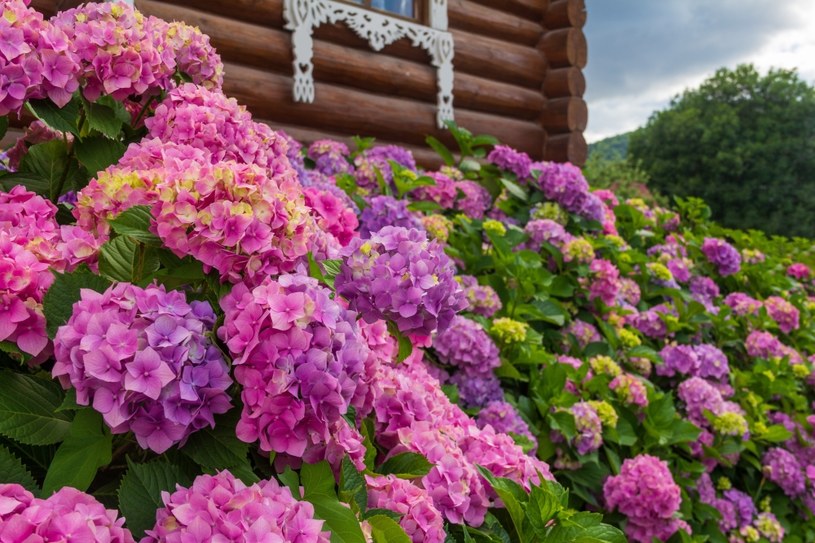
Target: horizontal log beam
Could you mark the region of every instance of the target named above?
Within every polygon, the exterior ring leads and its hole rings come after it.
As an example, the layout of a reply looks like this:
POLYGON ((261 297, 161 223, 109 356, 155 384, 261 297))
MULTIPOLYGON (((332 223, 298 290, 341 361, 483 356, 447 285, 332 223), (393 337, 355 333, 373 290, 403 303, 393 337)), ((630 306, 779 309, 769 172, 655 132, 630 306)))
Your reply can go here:
MULTIPOLYGON (((413 98, 435 104, 438 86, 436 69, 427 62, 420 63, 342 46, 319 40, 314 40, 314 74, 317 81, 346 85, 376 93, 413 98)), ((141 8, 144 13, 168 19, 179 19, 199 27, 211 37, 213 44, 225 60, 288 74, 292 73, 291 35, 287 32, 258 26, 227 18, 151 0, 141 0, 141 8)), ((543 106, 543 97, 536 91, 459 72, 454 85, 455 106, 531 120, 538 116, 543 106)))
POLYGON ((586 89, 586 79, 581 69, 574 67, 568 67, 548 70, 544 86, 544 94, 549 98, 568 96, 573 96, 582 97, 586 89))
MULTIPOLYGON (((404 99, 381 96, 323 83, 316 83, 316 99, 314 103, 294 103, 291 97, 292 78, 234 64, 227 64, 224 91, 244 104, 258 117, 272 121, 350 135, 359 134, 416 145, 422 145, 426 135, 431 134, 453 145, 449 132, 436 129, 436 105, 404 99)), ((508 144, 537 157, 543 146, 543 130, 538 124, 457 108, 456 119, 458 123, 476 133, 489 133, 508 144)))
POLYGON ((501 0, 499 3, 494 0, 474 0, 475 2, 490 7, 494 7, 500 3, 500 10, 518 15, 537 22, 541 21, 548 7, 549 0, 501 0))
POLYGON ((588 146, 582 133, 580 132, 572 132, 572 133, 556 135, 549 135, 546 141, 544 160, 559 162, 570 162, 578 166, 584 166, 588 155, 588 146))
MULTIPOLYGON (((283 0, 167 0, 161 3, 171 4, 193 8, 264 26, 282 29, 284 25, 283 10, 283 0)), ((135 0, 136 7, 141 10, 142 0, 135 0)))
POLYGON ((467 73, 532 88, 539 89, 544 81, 546 69, 546 59, 534 48, 520 46, 454 29, 452 32, 455 44, 455 56, 453 61, 456 74, 467 73))
POLYGON ((587 18, 585 0, 554 0, 550 4, 543 19, 544 26, 549 29, 556 29, 570 27, 581 28, 585 25, 587 18))
POLYGON ((550 68, 558 68, 572 66, 579 68, 585 68, 588 58, 588 48, 586 38, 584 34, 581 30, 574 28, 564 28, 551 31, 545 33, 539 45, 549 63, 550 68))
POLYGON ((449 0, 448 7, 448 15, 450 28, 472 32, 476 34, 534 47, 542 36, 543 28, 539 23, 507 12, 503 10, 481 5, 471 0, 449 0))
POLYGON ((588 122, 588 109, 586 103, 583 99, 575 97, 566 97, 547 100, 541 116, 541 123, 548 134, 557 134, 585 130, 588 122))

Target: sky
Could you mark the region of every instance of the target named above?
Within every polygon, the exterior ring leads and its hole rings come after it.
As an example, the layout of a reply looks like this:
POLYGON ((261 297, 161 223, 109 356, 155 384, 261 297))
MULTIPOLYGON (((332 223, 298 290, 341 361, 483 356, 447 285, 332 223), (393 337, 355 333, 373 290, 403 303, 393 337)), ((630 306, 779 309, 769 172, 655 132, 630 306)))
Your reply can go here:
POLYGON ((753 62, 763 73, 772 67, 797 68, 802 79, 815 85, 815 0, 635 0, 586 0, 588 19, 585 30, 589 46, 589 63, 584 72, 587 80, 586 100, 589 108, 589 123, 585 135, 589 142, 632 130, 644 124, 652 112, 666 108, 671 98, 686 89, 696 87, 720 67, 734 67, 741 63, 753 62))

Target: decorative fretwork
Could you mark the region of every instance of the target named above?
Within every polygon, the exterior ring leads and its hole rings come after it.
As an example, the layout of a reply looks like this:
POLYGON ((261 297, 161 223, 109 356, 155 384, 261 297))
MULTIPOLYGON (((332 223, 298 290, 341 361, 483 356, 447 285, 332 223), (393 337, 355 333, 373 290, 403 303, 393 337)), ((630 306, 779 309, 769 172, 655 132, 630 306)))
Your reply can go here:
POLYGON ((313 102, 315 98, 313 70, 313 30, 323 24, 343 22, 377 51, 402 38, 408 38, 414 46, 424 48, 431 56, 431 63, 437 70, 438 95, 437 100, 437 122, 442 128, 445 121, 453 119, 453 62, 454 49, 452 36, 447 30, 447 0, 431 0, 429 7, 429 26, 423 25, 364 8, 331 0, 284 0, 284 14, 287 29, 292 31, 294 78, 293 96, 296 102, 313 102))

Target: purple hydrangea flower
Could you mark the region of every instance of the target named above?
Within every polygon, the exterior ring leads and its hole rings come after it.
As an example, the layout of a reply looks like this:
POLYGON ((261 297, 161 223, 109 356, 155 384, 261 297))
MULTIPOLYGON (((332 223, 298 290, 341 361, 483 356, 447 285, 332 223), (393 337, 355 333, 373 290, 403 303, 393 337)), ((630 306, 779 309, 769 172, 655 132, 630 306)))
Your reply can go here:
POLYGON ((394 321, 401 332, 428 337, 436 330, 442 331, 449 326, 455 314, 465 308, 467 303, 459 284, 455 280, 455 267, 439 243, 428 241, 425 233, 414 229, 386 226, 366 240, 354 239, 344 250, 345 259, 335 280, 336 291, 348 300, 350 307, 358 312, 369 324, 380 319, 394 321))
POLYGON ((456 182, 456 189, 463 194, 456 202, 455 208, 463 213, 471 219, 482 219, 491 205, 491 197, 489 191, 484 187, 476 182, 467 180, 456 182))
POLYGON ((141 447, 162 453, 175 443, 183 443, 190 434, 206 426, 214 426, 214 415, 226 412, 231 405, 226 390, 231 384, 227 366, 219 350, 207 337, 215 321, 215 315, 207 303, 188 304, 183 293, 176 291, 165 292, 164 287, 150 286, 144 289, 127 283, 119 283, 102 294, 89 290, 81 290, 81 300, 75 304, 69 321, 59 329, 55 338, 55 363, 53 373, 65 387, 74 386, 79 405, 90 405, 101 414, 113 433, 133 431, 141 447))
POLYGON ((356 179, 359 186, 368 189, 378 189, 378 184, 376 172, 380 172, 386 184, 390 185, 393 180, 393 171, 388 161, 393 161, 406 168, 415 171, 417 167, 412 153, 408 149, 393 145, 375 146, 363 152, 355 158, 356 174, 356 179))
POLYGON ((369 200, 369 206, 364 209, 360 216, 360 231, 361 237, 366 239, 386 226, 400 227, 424 230, 420 219, 407 209, 407 200, 398 200, 390 196, 383 195, 374 197, 369 200))
POLYGON ((734 274, 739 271, 741 263, 741 257, 738 251, 731 245, 725 241, 717 238, 705 238, 701 248, 707 260, 716 266, 720 275, 725 276, 734 274))
POLYGON ((531 176, 532 160, 527 154, 516 150, 506 145, 496 145, 487 157, 487 160, 495 165, 499 168, 513 173, 519 182, 524 183, 528 181, 531 176))
POLYGON ((457 386, 461 403, 467 408, 482 407, 487 405, 492 402, 505 400, 502 387, 498 378, 491 374, 481 375, 470 375, 464 372, 459 372, 450 379, 451 383, 457 386))
POLYGON ((352 173, 353 167, 346 158, 349 154, 348 148, 344 143, 334 140, 325 139, 315 141, 309 146, 308 153, 308 157, 315 163, 315 170, 326 176, 331 176, 344 173, 352 173))
POLYGON ((764 473, 769 480, 778 485, 787 496, 794 498, 801 496, 806 491, 806 480, 804 470, 794 455, 785 449, 780 447, 776 447, 767 451, 764 455, 762 463, 764 473))
POLYGON ((602 437, 602 423, 595 408, 588 402, 578 402, 570 407, 569 411, 574 417, 577 434, 574 440, 574 445, 579 455, 583 455, 587 454, 600 448, 603 442, 602 437))
MULTIPOLYGON (((495 401, 490 403, 480 411, 476 419, 477 426, 482 429, 489 424, 496 432, 505 433, 510 433, 525 437, 535 444, 537 449, 537 441, 535 437, 531 432, 528 425, 521 417, 517 410, 510 404, 504 401, 495 401)), ((534 448, 529 454, 534 454, 534 448)))
POLYGON ((433 346, 441 362, 448 365, 455 366, 469 375, 488 375, 501 364, 498 348, 482 326, 473 320, 457 315, 452 320, 448 328, 437 334, 433 340, 433 346))
POLYGON ((528 222, 524 228, 524 232, 529 238, 521 247, 538 253, 546 242, 558 248, 562 248, 563 244, 567 242, 572 236, 566 232, 562 225, 550 219, 536 219, 528 222))
POLYGON ((479 315, 489 318, 502 308, 502 303, 499 296, 491 286, 485 285, 479 285, 476 277, 463 275, 457 278, 462 286, 465 296, 469 304, 467 310, 479 315))

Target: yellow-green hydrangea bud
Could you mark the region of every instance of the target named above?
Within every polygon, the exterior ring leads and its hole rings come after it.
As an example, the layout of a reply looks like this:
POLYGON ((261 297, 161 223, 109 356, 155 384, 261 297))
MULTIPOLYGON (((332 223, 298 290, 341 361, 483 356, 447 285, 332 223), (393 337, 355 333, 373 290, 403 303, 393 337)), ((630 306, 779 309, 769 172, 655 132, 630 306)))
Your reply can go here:
POLYGON ((641 340, 637 334, 630 330, 623 328, 618 331, 618 336, 620 340, 624 347, 629 348, 633 348, 641 345, 641 340))
POLYGON ((780 523, 775 516, 768 512, 762 512, 757 517, 754 524, 760 534, 770 542, 781 542, 784 535, 784 530, 780 523))
POLYGON ((618 257, 619 262, 622 263, 630 263, 632 262, 632 258, 630 254, 626 252, 625 253, 621 253, 618 257))
POLYGON ((564 258, 567 262, 571 261, 575 261, 586 264, 590 263, 595 257, 594 249, 589 241, 583 238, 578 237, 571 240, 566 243, 563 248, 564 258))
POLYGON ((589 403, 595 410, 603 425, 610 428, 615 428, 618 421, 618 414, 612 405, 605 401, 590 401, 589 403))
POLYGON ((745 526, 740 529, 739 532, 744 539, 746 543, 755 543, 760 540, 760 535, 758 531, 755 527, 751 526, 745 526))
POLYGON ((670 270, 663 264, 656 262, 646 263, 646 266, 651 276, 652 276, 661 281, 669 281, 673 280, 673 276, 670 270))
POLYGON ((449 239, 450 232, 453 227, 453 223, 449 219, 442 215, 436 214, 421 217, 421 221, 429 237, 444 243, 449 239))
POLYGON ((810 371, 805 364, 793 364, 792 366, 793 374, 798 378, 802 379, 807 377, 810 375, 810 371))
POLYGON ((491 332, 501 343, 507 344, 524 342, 528 327, 526 323, 521 322, 505 317, 496 319, 492 321, 491 332))
POLYGON ((483 229, 489 233, 496 234, 503 237, 506 233, 506 227, 501 222, 492 219, 488 219, 483 222, 483 229))
POLYGON ((748 424, 744 416, 738 413, 731 412, 727 412, 715 417, 713 421, 713 427, 716 432, 723 435, 737 436, 741 436, 747 433, 749 429, 748 424))
POLYGON ((772 500, 770 496, 765 496, 759 503, 759 509, 764 512, 768 512, 771 511, 772 500))
POLYGON ((642 212, 648 211, 648 206, 644 200, 640 198, 629 198, 625 203, 630 206, 635 208, 642 212))
POLYGON ((564 226, 568 225, 569 218, 568 213, 556 203, 552 202, 545 202, 533 208, 531 215, 533 219, 547 219, 552 220, 564 226))
POLYGON ((725 491, 731 489, 732 487, 731 481, 726 477, 723 476, 718 479, 717 484, 717 488, 720 490, 725 491))
POLYGON ((612 377, 616 377, 622 373, 622 369, 614 360, 607 356, 599 355, 590 359, 589 363, 594 373, 608 375, 612 377))
POLYGON ((451 179, 455 181, 460 181, 464 179, 463 173, 457 168, 453 166, 446 166, 441 167, 439 171, 451 179))
POLYGON ((611 244, 620 249, 627 248, 627 244, 623 238, 618 235, 609 234, 604 237, 608 240, 611 244))
POLYGON ((642 357, 630 357, 627 362, 630 367, 636 372, 644 376, 650 375, 652 368, 652 363, 649 359, 642 357))
POLYGON ((766 424, 763 422, 759 421, 754 424, 754 433, 761 435, 765 434, 768 432, 768 428, 766 424))

